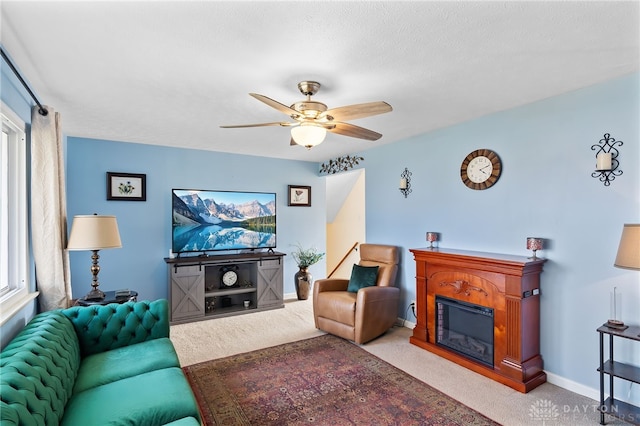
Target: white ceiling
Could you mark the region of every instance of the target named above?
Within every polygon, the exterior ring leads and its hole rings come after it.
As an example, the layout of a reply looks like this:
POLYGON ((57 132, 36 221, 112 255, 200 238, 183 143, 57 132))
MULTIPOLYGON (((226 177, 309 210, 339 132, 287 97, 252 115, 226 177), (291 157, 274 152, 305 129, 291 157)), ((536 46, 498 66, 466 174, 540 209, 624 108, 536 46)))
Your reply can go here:
POLYGON ((238 153, 318 162, 388 143, 638 71, 640 52, 640 2, 542 2, 294 1, 1 1, 1 43, 43 103, 60 111, 65 135, 238 153), (283 121, 288 117, 249 96, 249 92, 260 93, 287 105, 303 99, 296 86, 301 80, 317 80, 323 86, 314 98, 332 107, 382 100, 392 105, 393 112, 351 122, 384 134, 380 140, 372 142, 330 134, 324 143, 309 151, 300 146, 289 147, 289 129, 280 127, 221 129, 219 125, 283 121))

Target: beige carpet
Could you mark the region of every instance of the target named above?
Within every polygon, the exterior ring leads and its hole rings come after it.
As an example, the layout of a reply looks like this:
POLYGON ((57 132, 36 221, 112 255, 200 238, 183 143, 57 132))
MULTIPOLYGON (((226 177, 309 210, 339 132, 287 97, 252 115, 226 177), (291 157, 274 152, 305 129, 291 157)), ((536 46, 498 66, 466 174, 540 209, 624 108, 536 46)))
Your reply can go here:
MULTIPOLYGON (((360 347, 496 421, 505 425, 578 426, 599 424, 598 402, 584 397, 547 383, 526 394, 521 393, 466 369, 409 343, 410 329, 403 327, 395 327, 379 338, 360 347)), ((313 323, 311 300, 303 301, 293 300, 284 304, 286 308, 171 326, 171 337, 183 366, 321 335, 313 323)), ((627 423, 608 418, 606 423, 620 425, 627 423)))

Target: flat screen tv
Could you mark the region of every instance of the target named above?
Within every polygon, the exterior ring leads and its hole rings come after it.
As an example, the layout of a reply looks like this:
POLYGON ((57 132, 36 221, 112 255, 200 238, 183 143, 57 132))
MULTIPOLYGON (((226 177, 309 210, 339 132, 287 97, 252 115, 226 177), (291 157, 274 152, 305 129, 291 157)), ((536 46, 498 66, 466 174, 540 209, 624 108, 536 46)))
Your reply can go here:
POLYGON ((172 189, 172 251, 177 254, 193 252, 205 253, 210 251, 272 249, 276 247, 276 193, 203 190, 172 189))

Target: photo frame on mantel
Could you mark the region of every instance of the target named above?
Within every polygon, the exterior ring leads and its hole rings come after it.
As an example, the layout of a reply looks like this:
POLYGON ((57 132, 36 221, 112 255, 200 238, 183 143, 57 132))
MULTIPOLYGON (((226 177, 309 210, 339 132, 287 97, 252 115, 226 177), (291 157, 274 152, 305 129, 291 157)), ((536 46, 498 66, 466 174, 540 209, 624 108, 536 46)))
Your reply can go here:
POLYGON ((134 201, 146 201, 146 174, 139 174, 112 172, 107 172, 107 200, 134 201))
POLYGON ((288 188, 288 206, 294 206, 311 207, 311 186, 289 185, 288 188))

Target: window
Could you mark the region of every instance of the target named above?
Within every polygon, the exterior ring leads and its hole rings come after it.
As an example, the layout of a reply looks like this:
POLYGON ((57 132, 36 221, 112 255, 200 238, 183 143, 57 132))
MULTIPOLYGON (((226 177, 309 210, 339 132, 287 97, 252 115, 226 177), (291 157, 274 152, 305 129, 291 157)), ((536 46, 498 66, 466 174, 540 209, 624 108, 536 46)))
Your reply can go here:
POLYGON ((2 313, 0 324, 6 320, 9 315, 21 308, 30 299, 28 295, 29 285, 28 252, 27 193, 27 143, 25 135, 25 125, 6 105, 2 104, 1 120, 2 124, 2 138, 0 150, 0 309, 2 313))

